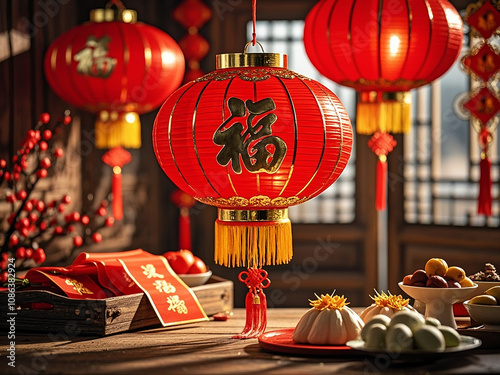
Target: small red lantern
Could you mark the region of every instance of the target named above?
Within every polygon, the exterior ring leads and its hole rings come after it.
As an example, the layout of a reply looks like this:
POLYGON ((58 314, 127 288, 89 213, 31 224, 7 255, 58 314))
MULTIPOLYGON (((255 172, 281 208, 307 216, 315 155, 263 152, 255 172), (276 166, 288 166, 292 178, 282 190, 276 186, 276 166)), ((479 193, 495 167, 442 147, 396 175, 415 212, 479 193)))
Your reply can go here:
MULTIPOLYGON (((388 1, 370 0, 322 0, 315 5, 306 18, 304 33, 304 40, 306 51, 312 63, 323 75, 340 84, 354 88, 358 91, 358 101, 356 123, 356 131, 361 134, 373 134, 377 132, 392 133, 403 133, 408 131, 411 123, 411 97, 408 91, 429 83, 441 76, 448 70, 457 58, 461 50, 463 35, 461 18, 456 9, 446 0, 392 0, 388 1)), ((380 190, 377 194, 377 209, 385 209, 385 195, 380 190)), ((385 159, 389 150, 379 150, 379 162, 385 164, 379 170, 386 170, 385 159)), ((385 182, 385 178, 377 177, 385 182)))
POLYGON ((136 21, 137 15, 135 11, 125 9, 120 1, 112 1, 119 8, 94 9, 91 13, 89 22, 71 29, 55 40, 49 48, 45 56, 45 72, 48 82, 56 94, 71 104, 100 115, 96 125, 96 147, 101 148, 109 148, 121 146, 129 148, 137 148, 141 146, 139 114, 151 111, 159 106, 181 83, 184 72, 184 58, 179 46, 170 36, 155 27, 136 21))
POLYGON ((153 146, 158 160, 163 170, 178 187, 201 202, 218 206, 218 216, 215 229, 215 262, 225 266, 242 266, 259 268, 265 265, 286 263, 292 258, 291 226, 287 208, 315 197, 331 185, 339 176, 348 162, 352 146, 352 129, 346 110, 334 93, 319 83, 287 69, 287 55, 265 53, 223 54, 217 56, 217 70, 185 85, 171 95, 159 111, 153 128, 153 146))

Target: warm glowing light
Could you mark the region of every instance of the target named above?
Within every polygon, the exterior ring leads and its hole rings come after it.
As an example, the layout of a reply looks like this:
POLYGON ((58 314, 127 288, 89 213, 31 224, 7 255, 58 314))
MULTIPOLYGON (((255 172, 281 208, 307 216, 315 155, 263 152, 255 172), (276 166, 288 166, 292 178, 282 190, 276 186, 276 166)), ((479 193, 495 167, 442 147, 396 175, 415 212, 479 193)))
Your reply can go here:
POLYGON ((390 53, 394 55, 395 53, 396 55, 399 49, 400 41, 400 40, 398 36, 391 36, 389 44, 390 48, 390 53))
POLYGON ((133 113, 127 113, 125 116, 125 120, 129 123, 131 124, 135 122, 136 120, 136 115, 133 113))
POLYGON ((175 62, 176 60, 176 55, 169 51, 163 51, 161 54, 163 65, 169 65, 175 62))

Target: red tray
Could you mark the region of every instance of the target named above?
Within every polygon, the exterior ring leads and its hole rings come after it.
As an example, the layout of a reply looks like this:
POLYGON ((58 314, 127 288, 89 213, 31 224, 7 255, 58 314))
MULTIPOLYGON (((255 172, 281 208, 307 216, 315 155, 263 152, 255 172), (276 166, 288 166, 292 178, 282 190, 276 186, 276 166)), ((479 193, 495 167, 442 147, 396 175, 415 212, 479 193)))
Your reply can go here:
POLYGON ((352 349, 346 345, 332 346, 324 346, 304 344, 295 344, 292 339, 294 328, 289 328, 266 332, 258 338, 259 343, 262 349, 274 352, 290 354, 295 354, 311 356, 363 356, 364 353, 352 349))

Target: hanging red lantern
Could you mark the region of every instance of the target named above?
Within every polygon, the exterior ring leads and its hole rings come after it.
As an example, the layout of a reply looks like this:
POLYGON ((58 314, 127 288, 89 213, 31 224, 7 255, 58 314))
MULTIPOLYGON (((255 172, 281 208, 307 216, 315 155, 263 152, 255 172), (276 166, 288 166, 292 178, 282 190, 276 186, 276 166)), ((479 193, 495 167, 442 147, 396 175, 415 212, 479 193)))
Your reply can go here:
POLYGON ((168 35, 155 27, 137 21, 137 15, 135 11, 124 8, 120 1, 111 1, 105 9, 96 9, 90 12, 90 22, 70 29, 53 42, 46 53, 44 65, 46 77, 52 89, 64 100, 75 106, 97 114, 96 131, 96 147, 101 148, 109 148, 121 146, 129 148, 137 148, 141 146, 139 114, 149 112, 156 108, 180 85, 184 72, 184 57, 177 43, 168 35), (111 8, 114 3, 118 8, 111 8))
POLYGON ((265 265, 286 263, 292 258, 291 226, 287 208, 315 197, 327 188, 337 179, 348 162, 352 145, 352 130, 346 110, 334 93, 319 83, 288 70, 286 55, 266 53, 223 54, 217 56, 217 70, 185 85, 171 95, 159 111, 153 129, 153 146, 158 160, 163 170, 177 186, 200 202, 219 207, 215 230, 215 262, 225 266, 261 267, 265 265))
MULTIPOLYGON (((461 50, 463 35, 461 18, 456 9, 446 0, 393 0, 389 1, 369 0, 321 0, 315 5, 306 18, 304 33, 304 42, 307 54, 318 71, 335 82, 356 89, 358 93, 358 100, 356 122, 356 130, 359 134, 392 133, 407 133, 411 123, 411 98, 409 90, 429 83, 443 75, 456 60, 461 50)), ((385 209, 385 188, 377 193, 377 209, 385 209)), ((379 175, 377 179, 385 181, 380 186, 386 183, 386 177, 379 175)), ((379 163, 385 163, 386 154, 379 159, 379 163)), ((386 168, 378 168, 381 172, 386 168)))

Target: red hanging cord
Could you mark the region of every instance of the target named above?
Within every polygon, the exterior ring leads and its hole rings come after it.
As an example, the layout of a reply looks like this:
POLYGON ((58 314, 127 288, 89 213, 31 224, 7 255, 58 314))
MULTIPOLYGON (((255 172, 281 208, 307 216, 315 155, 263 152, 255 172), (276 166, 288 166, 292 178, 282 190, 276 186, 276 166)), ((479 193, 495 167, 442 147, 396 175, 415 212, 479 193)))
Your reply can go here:
POLYGON ((253 27, 253 31, 252 35, 253 37, 252 44, 254 47, 257 41, 256 38, 256 0, 252 0, 252 11, 253 27))

